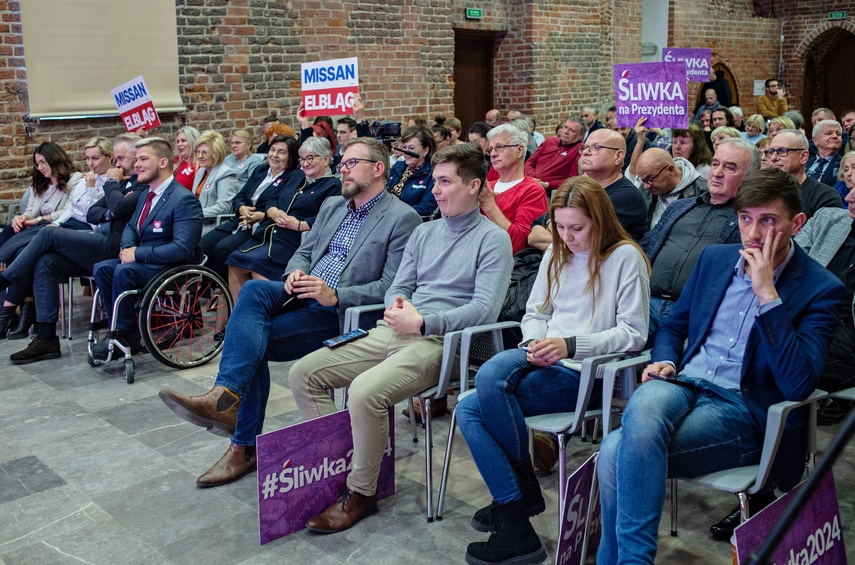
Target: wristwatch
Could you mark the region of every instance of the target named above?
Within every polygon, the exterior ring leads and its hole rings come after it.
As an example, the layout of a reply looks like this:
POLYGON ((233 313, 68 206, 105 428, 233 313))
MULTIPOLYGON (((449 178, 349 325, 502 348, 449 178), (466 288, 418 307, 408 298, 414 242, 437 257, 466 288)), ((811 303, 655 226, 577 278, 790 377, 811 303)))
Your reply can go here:
POLYGON ((36 218, 36 222, 39 223, 43 220, 43 215, 42 217, 41 215, 36 218))

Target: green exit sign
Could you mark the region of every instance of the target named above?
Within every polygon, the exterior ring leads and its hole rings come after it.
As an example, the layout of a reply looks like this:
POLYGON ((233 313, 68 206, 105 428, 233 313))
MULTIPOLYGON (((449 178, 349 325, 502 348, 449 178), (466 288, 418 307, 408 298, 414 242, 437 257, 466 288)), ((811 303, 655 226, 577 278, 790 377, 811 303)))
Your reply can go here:
POLYGON ((831 20, 841 20, 846 18, 846 12, 844 11, 837 11, 835 12, 829 12, 828 15, 828 19, 831 20))
POLYGON ((475 20, 481 20, 483 16, 483 10, 479 8, 466 8, 466 16, 465 14, 466 19, 475 20))

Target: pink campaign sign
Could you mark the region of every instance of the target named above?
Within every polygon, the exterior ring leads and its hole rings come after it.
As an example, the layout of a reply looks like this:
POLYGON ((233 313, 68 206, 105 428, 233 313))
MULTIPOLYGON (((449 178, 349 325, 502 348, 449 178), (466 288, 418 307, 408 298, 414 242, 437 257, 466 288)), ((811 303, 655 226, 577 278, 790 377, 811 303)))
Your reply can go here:
POLYGON ((618 127, 634 127, 641 116, 647 117, 646 127, 659 128, 688 128, 688 108, 686 66, 683 61, 672 62, 621 64, 614 66, 614 76, 616 95, 617 123, 618 127))
MULTIPOLYGON (((828 472, 776 549, 772 553, 768 562, 780 565, 838 565, 848 562, 842 535, 842 527, 833 474, 828 472)), ((758 549, 795 496, 799 486, 790 491, 744 523, 735 529, 736 552, 740 563, 747 563, 749 554, 758 549)))
POLYGON ((714 80, 711 62, 711 49, 697 48, 685 48, 667 47, 663 52, 662 62, 669 62, 682 61, 686 64, 687 72, 687 77, 690 82, 706 82, 714 80))
MULTIPOLYGON (((304 528, 306 521, 319 514, 335 501, 345 489, 345 482, 350 469, 353 446, 349 411, 345 410, 257 436, 258 488, 258 501, 260 545, 304 528)), ((381 466, 376 497, 382 499, 394 494, 394 424, 391 408, 389 414, 389 437, 381 466)))

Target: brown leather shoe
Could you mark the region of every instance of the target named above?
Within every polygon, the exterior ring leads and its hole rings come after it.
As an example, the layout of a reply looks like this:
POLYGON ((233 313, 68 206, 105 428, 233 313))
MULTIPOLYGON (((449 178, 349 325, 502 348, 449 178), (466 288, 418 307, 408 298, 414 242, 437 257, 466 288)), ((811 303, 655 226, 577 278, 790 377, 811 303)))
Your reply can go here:
MULTIPOLYGON (((431 404, 431 418, 434 419, 442 416, 447 413, 447 395, 439 399, 432 399, 431 404)), ((415 417, 419 423, 422 420, 420 404, 415 398, 413 404, 415 417)), ((408 419, 410 416, 410 412, 408 407, 402 410, 402 415, 408 419)))
POLYGON ((365 496, 348 489, 340 498, 322 513, 306 523, 306 527, 315 533, 324 534, 336 533, 348 529, 364 518, 378 511, 375 495, 365 496))
POLYGON ((215 386, 207 394, 195 396, 187 396, 167 388, 159 390, 159 397, 176 415, 194 424, 205 428, 212 433, 224 437, 234 436, 240 402, 239 398, 236 394, 221 386, 215 386))
POLYGON ((230 443, 229 447, 224 455, 207 471, 197 479, 196 485, 201 488, 207 488, 219 486, 234 482, 256 469, 256 446, 243 446, 230 443))
POLYGON ((534 442, 534 446, 533 450, 534 454, 534 466, 541 471, 547 474, 551 473, 553 468, 558 460, 558 446, 556 438, 548 433, 540 431, 534 431, 533 436, 534 442))

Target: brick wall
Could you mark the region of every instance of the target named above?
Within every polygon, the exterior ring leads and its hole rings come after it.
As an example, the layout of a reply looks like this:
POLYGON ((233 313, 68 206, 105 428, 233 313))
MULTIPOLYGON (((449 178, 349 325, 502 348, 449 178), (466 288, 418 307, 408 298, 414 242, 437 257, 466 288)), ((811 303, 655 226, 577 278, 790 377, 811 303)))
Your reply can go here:
MULTIPOLYGON (((757 17, 752 0, 697 2, 690 0, 672 0, 669 12, 669 45, 679 47, 704 47, 712 49, 712 62, 727 65, 736 80, 740 104, 746 117, 756 112, 753 91, 753 81, 773 77, 777 71, 780 25, 779 20, 757 17)), ((694 107, 701 83, 690 83, 690 109, 694 107)))
MULTIPOLYGON (((302 61, 359 56, 361 87, 368 117, 398 120, 409 114, 453 114, 453 89, 467 86, 453 84, 454 29, 494 32, 496 104, 501 109, 515 108, 534 112, 546 133, 583 105, 594 104, 602 110, 614 103, 612 64, 640 60, 643 0, 482 0, 476 4, 484 10, 484 20, 468 21, 463 18, 467 0, 391 0, 382 4, 369 0, 344 0, 333 4, 316 0, 176 0, 181 88, 188 113, 162 116, 160 133, 168 137, 185 121, 202 130, 213 128, 225 133, 236 128, 247 128, 260 135, 260 121, 273 110, 290 122, 299 103, 299 66, 302 61)), ((20 194, 27 185, 32 151, 41 141, 54 140, 65 146, 82 166, 82 143, 92 135, 114 136, 123 130, 117 119, 40 122, 26 120, 27 97, 18 1, 0 0, 0 177, 0 199, 20 194)), ((764 1, 743 0, 702 2, 691 0, 672 0, 669 16, 672 45, 712 47, 714 60, 727 64, 736 77, 743 102, 751 98, 753 80, 776 74, 781 22, 764 12, 764 1)), ((813 32, 790 22, 793 35, 813 32)), ((797 83, 797 70, 788 70, 787 81, 797 83)))
MULTIPOLYGON (((809 100, 803 99, 804 93, 805 70, 807 59, 811 56, 818 64, 824 55, 837 44, 855 34, 855 0, 836 0, 832 2, 774 2, 770 0, 757 0, 757 10, 759 14, 777 17, 782 24, 781 31, 785 39, 782 48, 782 79, 789 83, 788 100, 791 107, 802 108, 808 113, 823 103, 818 96, 818 87, 815 91, 816 98, 809 100), (827 20, 830 11, 846 11, 848 16, 848 20, 827 20)), ((835 110, 841 113, 842 107, 835 110)))

